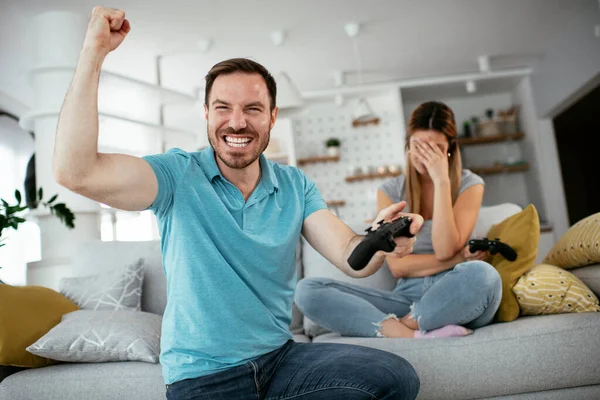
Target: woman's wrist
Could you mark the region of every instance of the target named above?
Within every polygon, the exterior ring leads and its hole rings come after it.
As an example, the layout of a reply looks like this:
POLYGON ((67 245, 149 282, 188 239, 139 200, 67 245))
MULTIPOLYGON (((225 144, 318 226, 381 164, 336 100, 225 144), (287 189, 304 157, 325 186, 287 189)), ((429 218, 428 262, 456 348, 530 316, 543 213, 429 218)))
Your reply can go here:
POLYGON ((435 187, 439 187, 438 188, 446 186, 450 186, 450 180, 449 176, 445 176, 443 177, 434 179, 433 182, 435 187))
POLYGON ((464 249, 462 249, 456 254, 455 259, 455 264, 457 264, 462 263, 467 261, 466 257, 464 255, 464 249))

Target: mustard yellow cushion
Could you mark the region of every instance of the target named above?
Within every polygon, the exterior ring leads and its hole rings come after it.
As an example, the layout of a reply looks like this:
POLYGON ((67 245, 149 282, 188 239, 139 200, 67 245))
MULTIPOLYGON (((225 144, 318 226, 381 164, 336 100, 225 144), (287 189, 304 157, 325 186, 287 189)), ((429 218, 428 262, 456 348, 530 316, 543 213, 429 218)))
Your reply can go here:
POLYGON ((600 213, 596 213, 578 222, 569 229, 553 247, 545 258, 543 262, 563 268, 571 268, 578 267, 600 262, 600 213))
POLYGON ((515 261, 509 261, 499 254, 489 256, 488 262, 494 266, 501 276, 502 282, 502 299, 495 319, 500 322, 506 322, 514 320, 519 317, 520 309, 516 297, 512 290, 518 279, 533 266, 537 253, 540 231, 538 214, 536 209, 531 203, 522 211, 491 227, 487 237, 491 239, 499 238, 502 242, 511 246, 518 253, 515 261))
POLYGON ((51 289, 37 286, 28 286, 18 287, 0 284, 0 365, 7 365, 21 367, 35 367, 44 366, 56 363, 55 361, 34 355, 26 351, 27 347, 35 342, 60 322, 63 315, 70 312, 78 310, 77 305, 61 294, 51 289))
POLYGON ((535 266, 519 279, 513 290, 521 309, 521 315, 534 315, 568 313, 589 312, 600 312, 599 300, 593 292, 580 280, 572 273, 552 265, 540 264, 535 266))

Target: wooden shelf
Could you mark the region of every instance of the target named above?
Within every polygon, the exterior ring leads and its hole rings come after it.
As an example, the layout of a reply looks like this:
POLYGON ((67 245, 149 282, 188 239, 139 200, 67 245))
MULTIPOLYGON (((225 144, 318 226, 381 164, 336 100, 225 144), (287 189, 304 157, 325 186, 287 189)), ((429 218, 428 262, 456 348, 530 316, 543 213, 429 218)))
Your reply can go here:
POLYGON ((527 171, 529 168, 529 163, 524 163, 526 164, 522 164, 511 166, 507 166, 501 165, 490 167, 480 167, 468 168, 474 173, 478 175, 487 175, 505 173, 510 173, 527 171))
POLYGON ((326 201, 327 206, 330 207, 336 207, 345 206, 346 202, 343 200, 329 200, 331 201, 326 201))
POLYGON ((287 160, 289 156, 287 153, 271 153, 267 154, 264 154, 267 159, 275 161, 278 160, 287 160))
POLYGON ((553 226, 548 224, 543 224, 541 225, 540 226, 540 233, 551 232, 553 231, 553 226))
POLYGON ((384 173, 376 173, 363 175, 349 176, 345 178, 346 182, 352 182, 365 180, 376 179, 391 177, 395 177, 401 175, 401 172, 386 172, 384 173))
POLYGON ((379 125, 380 121, 380 118, 377 117, 372 119, 364 121, 357 120, 353 120, 352 122, 352 126, 356 128, 357 127, 371 125, 379 125))
POLYGON ((513 141, 522 139, 526 135, 521 132, 519 133, 507 134, 503 134, 485 137, 474 137, 468 138, 464 137, 462 138, 458 138, 458 144, 462 146, 467 145, 473 145, 482 144, 495 143, 507 141, 513 141))
POLYGON ((297 164, 300 166, 313 163, 326 162, 336 162, 340 160, 340 156, 314 156, 316 157, 301 158, 297 159, 297 164))

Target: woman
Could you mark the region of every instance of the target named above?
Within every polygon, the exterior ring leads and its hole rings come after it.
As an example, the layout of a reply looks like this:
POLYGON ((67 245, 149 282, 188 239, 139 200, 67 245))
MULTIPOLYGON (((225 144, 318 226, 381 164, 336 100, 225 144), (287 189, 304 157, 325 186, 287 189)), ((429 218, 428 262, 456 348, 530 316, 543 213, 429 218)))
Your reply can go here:
POLYGON ((416 240, 413 254, 400 258, 387 258, 387 263, 392 273, 399 280, 393 292, 367 288, 323 278, 307 278, 299 281, 296 293, 296 303, 306 316, 322 327, 348 336, 409 338, 416 337, 441 337, 464 336, 491 322, 499 306, 502 292, 500 276, 494 268, 483 260, 487 257, 487 252, 470 253, 466 244, 474 228, 482 201, 484 189, 482 178, 463 168, 456 138, 457 134, 453 111, 441 102, 425 102, 415 109, 410 118, 406 142, 407 157, 406 174, 383 184, 377 192, 378 210, 403 199, 407 200, 406 212, 421 214, 426 220, 416 240))

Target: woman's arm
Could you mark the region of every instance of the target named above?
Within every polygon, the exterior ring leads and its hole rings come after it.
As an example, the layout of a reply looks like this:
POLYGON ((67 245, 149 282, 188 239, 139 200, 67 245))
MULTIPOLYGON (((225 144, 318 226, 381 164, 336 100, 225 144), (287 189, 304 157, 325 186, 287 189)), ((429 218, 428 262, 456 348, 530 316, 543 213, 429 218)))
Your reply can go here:
POLYGON ((436 144, 429 141, 415 143, 418 156, 426 167, 434 185, 434 192, 432 226, 432 242, 436 258, 440 261, 450 260, 463 248, 475 225, 481 205, 483 196, 483 185, 474 185, 459 195, 454 205, 452 203, 451 186, 448 169, 448 157, 436 144))
POLYGON ((453 208, 451 204, 450 183, 446 183, 434 184, 434 202, 432 224, 432 242, 436 259, 442 261, 451 260, 454 255, 464 247, 473 230, 477 220, 482 201, 483 193, 483 185, 479 184, 472 186, 459 195, 453 208))
POLYGON ((439 261, 434 254, 412 254, 396 259, 389 257, 386 260, 392 274, 396 278, 407 278, 424 277, 434 275, 452 268, 456 265, 467 260, 463 256, 463 251, 459 251, 453 258, 445 261, 439 261))
MULTIPOLYGON (((434 254, 427 254, 407 255, 402 258, 397 258, 387 257, 386 261, 393 276, 397 278, 408 277, 418 277, 429 276, 446 270, 463 261, 462 252, 459 251, 452 259, 445 261, 439 261, 434 254)), ((379 211, 393 204, 392 200, 382 191, 378 189, 377 194, 377 203, 379 211)))

